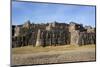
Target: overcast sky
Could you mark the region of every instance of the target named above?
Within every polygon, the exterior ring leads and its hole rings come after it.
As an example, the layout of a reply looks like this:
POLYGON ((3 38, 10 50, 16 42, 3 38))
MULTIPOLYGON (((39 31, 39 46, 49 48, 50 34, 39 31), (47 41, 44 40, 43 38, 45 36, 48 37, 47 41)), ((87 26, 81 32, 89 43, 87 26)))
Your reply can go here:
POLYGON ((16 25, 25 23, 25 21, 29 20, 34 23, 44 23, 51 22, 55 21, 68 23, 72 21, 77 23, 81 23, 85 25, 88 25, 95 26, 95 6, 88 6, 76 5, 72 5, 56 4, 44 3, 28 2, 21 2, 13 1, 12 4, 12 24, 16 25))

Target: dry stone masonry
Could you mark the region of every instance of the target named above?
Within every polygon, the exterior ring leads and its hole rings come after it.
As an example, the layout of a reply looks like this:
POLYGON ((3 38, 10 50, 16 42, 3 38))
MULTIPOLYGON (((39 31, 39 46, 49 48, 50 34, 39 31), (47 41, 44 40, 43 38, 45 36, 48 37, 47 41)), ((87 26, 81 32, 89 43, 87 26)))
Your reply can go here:
POLYGON ((12 25, 12 45, 13 49, 15 47, 21 47, 25 46, 32 45, 35 47, 36 46, 44 46, 42 47, 49 46, 65 45, 71 44, 72 45, 79 45, 79 46, 83 45, 94 44, 96 43, 96 39, 95 28, 90 27, 92 26, 85 26, 84 28, 82 24, 80 24, 73 22, 68 23, 70 24, 63 23, 59 23, 55 21, 55 22, 43 24, 44 23, 40 24, 34 24, 32 23, 31 25, 30 21, 26 21, 28 22, 24 22, 26 23, 22 25, 12 25))

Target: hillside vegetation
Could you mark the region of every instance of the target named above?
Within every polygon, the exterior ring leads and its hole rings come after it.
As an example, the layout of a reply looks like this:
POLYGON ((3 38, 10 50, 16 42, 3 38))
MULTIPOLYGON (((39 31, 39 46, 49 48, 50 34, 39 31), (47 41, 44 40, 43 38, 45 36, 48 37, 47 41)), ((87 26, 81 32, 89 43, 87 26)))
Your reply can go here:
POLYGON ((95 45, 93 43, 92 45, 88 45, 80 46, 71 45, 57 46, 52 46, 42 47, 38 47, 28 46, 22 47, 12 48, 12 54, 25 54, 36 53, 43 52, 56 51, 66 51, 77 50, 86 49, 95 48, 95 45))

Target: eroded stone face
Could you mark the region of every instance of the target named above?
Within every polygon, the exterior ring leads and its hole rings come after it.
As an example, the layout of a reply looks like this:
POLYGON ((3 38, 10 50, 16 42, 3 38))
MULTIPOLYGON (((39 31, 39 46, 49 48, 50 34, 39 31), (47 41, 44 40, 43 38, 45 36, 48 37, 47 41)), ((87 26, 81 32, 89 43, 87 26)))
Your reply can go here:
POLYGON ((40 29, 39 28, 37 35, 36 47, 37 46, 42 46, 42 41, 43 37, 42 39, 42 33, 40 29))
POLYGON ((71 34, 71 39, 70 44, 74 45, 78 45, 79 43, 79 37, 80 37, 78 29, 77 31, 75 30, 76 31, 72 31, 71 34))
POLYGON ((80 45, 91 44, 95 44, 95 28, 87 28, 89 29, 84 28, 82 24, 72 23, 68 24, 64 23, 59 23, 55 22, 57 23, 43 24, 37 24, 25 23, 24 25, 16 26, 18 27, 13 27, 13 35, 14 35, 12 39, 12 47, 20 47, 29 45, 38 46, 50 46, 65 45, 69 44, 76 45, 80 45), (93 30, 90 30, 91 29, 93 30))

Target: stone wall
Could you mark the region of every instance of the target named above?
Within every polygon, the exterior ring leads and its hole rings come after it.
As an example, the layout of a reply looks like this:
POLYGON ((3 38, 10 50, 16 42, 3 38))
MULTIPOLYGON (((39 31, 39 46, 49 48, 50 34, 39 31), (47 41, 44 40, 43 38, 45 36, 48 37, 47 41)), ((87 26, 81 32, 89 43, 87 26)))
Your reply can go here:
POLYGON ((23 25, 13 27, 13 28, 12 32, 13 30, 12 43, 12 47, 21 47, 29 45, 38 46, 43 46, 43 47, 47 46, 51 46, 64 45, 70 44, 73 45, 78 45, 82 46, 80 45, 94 44, 96 43, 96 39, 95 28, 84 28, 82 24, 73 23, 67 24, 63 23, 59 23, 55 22, 57 23, 43 24, 32 24, 28 22, 29 23, 25 23, 23 27, 23 25), (93 30, 90 30, 91 29, 93 30))
POLYGON ((83 45, 94 44, 96 44, 96 40, 95 36, 96 38, 95 32, 89 32, 91 33, 87 32, 80 32, 76 30, 76 31, 71 32, 71 40, 70 44, 75 45, 81 45, 79 46, 83 45))
POLYGON ((11 46, 16 47, 21 47, 29 45, 38 46, 52 46, 63 45, 70 44, 70 32, 62 30, 61 31, 57 30, 50 30, 52 31, 44 30, 38 30, 38 31, 37 35, 34 31, 32 34, 28 34, 27 36, 21 36, 13 37, 12 41, 13 39, 12 43, 13 45, 11 46))
POLYGON ((84 32, 80 32, 79 35, 79 45, 83 45, 92 44, 96 44, 96 38, 94 37, 96 37, 95 33, 91 32, 92 33, 84 32))

